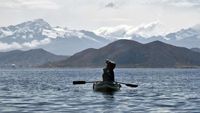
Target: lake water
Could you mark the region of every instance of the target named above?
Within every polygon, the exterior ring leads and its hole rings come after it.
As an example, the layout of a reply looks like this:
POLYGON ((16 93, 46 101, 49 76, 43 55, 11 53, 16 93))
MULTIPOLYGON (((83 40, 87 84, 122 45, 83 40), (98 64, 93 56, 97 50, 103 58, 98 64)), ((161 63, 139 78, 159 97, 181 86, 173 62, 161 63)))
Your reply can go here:
POLYGON ((121 90, 113 94, 106 94, 92 91, 92 84, 73 85, 71 81, 79 80, 92 81, 101 80, 102 69, 18 69, 8 70, 0 69, 0 113, 64 113, 68 112, 81 113, 128 113, 132 112, 137 113, 182 113, 200 113, 200 69, 119 69, 115 70, 116 81, 137 84, 140 86, 136 88, 133 88, 122 85, 121 90))

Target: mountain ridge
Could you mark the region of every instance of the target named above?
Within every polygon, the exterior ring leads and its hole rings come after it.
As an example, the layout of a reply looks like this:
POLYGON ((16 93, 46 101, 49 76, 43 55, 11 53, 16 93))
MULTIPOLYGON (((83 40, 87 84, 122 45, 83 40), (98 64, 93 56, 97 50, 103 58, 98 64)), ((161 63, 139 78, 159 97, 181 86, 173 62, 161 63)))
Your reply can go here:
POLYGON ((0 27, 0 46, 2 46, 2 48, 0 48, 1 51, 8 51, 18 49, 25 50, 38 48, 42 48, 56 54, 67 55, 73 54, 79 51, 86 49, 90 47, 97 48, 102 46, 105 44, 109 43, 109 40, 97 35, 92 32, 84 30, 74 30, 66 28, 60 27, 53 27, 47 23, 47 22, 42 19, 36 19, 36 20, 24 22, 20 24, 15 25, 11 25, 7 27, 0 27))
POLYGON ((53 62, 66 59, 68 57, 66 56, 62 56, 53 54, 43 49, 33 49, 31 50, 25 51, 19 50, 15 50, 7 52, 0 52, 0 67, 5 68, 9 68, 13 66, 14 65, 15 67, 24 68, 36 67, 43 64, 50 62, 53 62))
POLYGON ((1 45, 0 51, 8 51, 18 49, 22 50, 26 50, 38 48, 42 48, 51 52, 51 53, 63 55, 72 55, 88 48, 99 48, 104 46, 114 41, 121 39, 129 39, 134 40, 141 43, 147 43, 158 40, 172 45, 185 47, 190 48, 200 48, 200 25, 196 25, 196 26, 183 29, 175 32, 169 33, 165 35, 161 35, 148 37, 141 36, 140 34, 134 33, 131 34, 126 31, 120 32, 112 31, 115 33, 110 32, 109 36, 102 36, 98 34, 94 31, 82 30, 76 30, 58 26, 56 27, 50 25, 49 23, 42 19, 38 19, 30 21, 24 22, 16 25, 12 25, 5 27, 0 27, 0 47, 1 45), (117 33, 117 37, 116 34, 114 34, 117 33))
POLYGON ((159 68, 166 68, 187 67, 199 67, 200 65, 200 53, 194 52, 189 49, 182 47, 178 47, 159 41, 155 41, 150 43, 144 44, 139 43, 131 40, 118 40, 103 47, 98 49, 87 49, 72 56, 66 60, 52 64, 51 63, 52 67, 100 67, 104 66, 104 63, 105 59, 110 59, 116 61, 117 65, 117 67, 124 67, 128 68, 132 67, 159 68))

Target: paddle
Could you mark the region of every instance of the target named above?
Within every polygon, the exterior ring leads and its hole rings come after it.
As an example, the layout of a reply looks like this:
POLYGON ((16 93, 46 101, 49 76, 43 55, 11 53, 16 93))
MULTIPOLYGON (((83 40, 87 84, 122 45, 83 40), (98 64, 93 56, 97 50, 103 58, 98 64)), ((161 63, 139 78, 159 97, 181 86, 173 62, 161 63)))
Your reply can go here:
POLYGON ((121 82, 118 82, 114 81, 117 83, 123 84, 129 87, 138 87, 138 85, 125 83, 121 82))
POLYGON ((82 81, 73 81, 73 83, 74 85, 79 84, 83 84, 90 83, 94 83, 96 81, 88 81, 90 82, 82 81))
MULTIPOLYGON (((93 83, 97 81, 88 81, 90 82, 82 81, 73 81, 73 83, 74 85, 79 84, 93 83)), ((138 87, 138 85, 133 84, 129 84, 121 82, 115 82, 118 83, 123 84, 129 87, 138 87)))

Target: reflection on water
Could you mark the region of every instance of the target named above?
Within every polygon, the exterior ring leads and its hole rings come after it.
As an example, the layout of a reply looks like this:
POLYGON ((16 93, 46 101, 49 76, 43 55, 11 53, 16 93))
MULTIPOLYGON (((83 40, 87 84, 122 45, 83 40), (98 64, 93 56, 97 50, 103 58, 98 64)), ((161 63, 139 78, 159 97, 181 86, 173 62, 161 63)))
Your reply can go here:
POLYGON ((114 101, 114 97, 115 99, 114 94, 117 92, 96 92, 94 93, 102 94, 105 99, 110 101, 114 101))
POLYGON ((14 70, 0 70, 0 113, 6 113, 11 112, 20 113, 24 112, 29 113, 62 113, 71 112, 90 113, 95 112, 103 113, 139 112, 165 113, 168 112, 185 112, 187 113, 200 111, 200 70, 198 69, 120 69, 116 70, 116 80, 127 83, 134 83, 140 86, 136 88, 133 88, 122 85, 121 90, 113 93, 106 93, 96 92, 92 90, 92 84, 73 85, 71 81, 78 80, 87 80, 85 81, 101 80, 101 69, 24 69, 26 70, 18 69, 14 70))

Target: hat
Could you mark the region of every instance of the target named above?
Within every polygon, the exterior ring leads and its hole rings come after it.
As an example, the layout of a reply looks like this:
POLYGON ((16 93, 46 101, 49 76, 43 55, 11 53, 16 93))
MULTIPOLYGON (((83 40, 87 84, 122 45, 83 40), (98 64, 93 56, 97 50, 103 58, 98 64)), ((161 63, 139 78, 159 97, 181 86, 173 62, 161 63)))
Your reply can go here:
POLYGON ((107 64, 110 63, 115 64, 115 62, 111 60, 108 59, 107 58, 105 63, 107 64))

